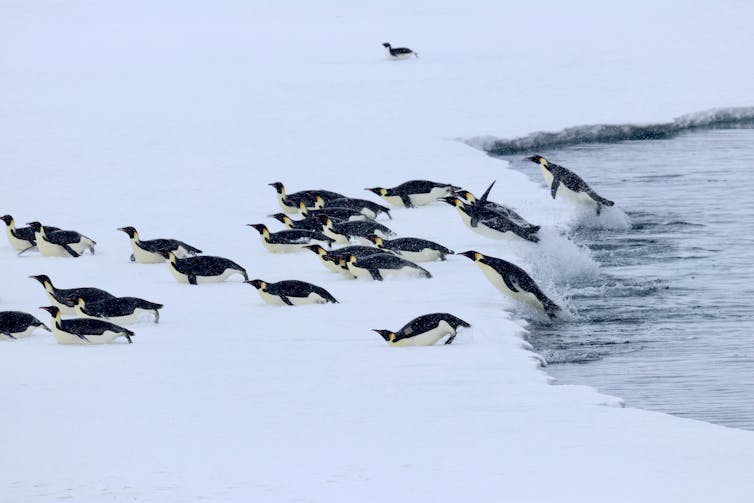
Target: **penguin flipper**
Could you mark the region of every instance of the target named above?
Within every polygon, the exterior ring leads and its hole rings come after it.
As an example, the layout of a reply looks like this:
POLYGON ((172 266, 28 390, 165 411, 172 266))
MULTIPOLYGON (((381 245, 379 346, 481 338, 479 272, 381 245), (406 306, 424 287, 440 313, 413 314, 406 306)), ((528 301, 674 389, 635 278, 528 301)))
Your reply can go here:
POLYGON ((59 245, 62 246, 71 256, 75 257, 79 257, 80 255, 67 244, 62 244, 64 245, 59 245))
POLYGON ((380 273, 378 268, 372 268, 374 269, 369 269, 369 271, 371 275, 373 280, 382 281, 383 281, 383 278, 380 273))
POLYGON ((293 304, 287 296, 281 294, 280 297, 280 298, 286 305, 293 306, 293 304))
POLYGON ((495 179, 486 190, 478 201, 478 204, 483 205, 486 203, 489 194, 492 188, 495 185, 496 181, 495 179))
POLYGON ((187 275, 187 276, 189 284, 193 285, 197 285, 197 279, 196 275, 191 274, 187 275))
POLYGON ((470 224, 469 225, 473 228, 479 227, 478 226, 480 218, 479 217, 477 213, 476 215, 472 216, 470 220, 470 224))
POLYGON ((36 248, 36 245, 32 245, 18 252, 18 256, 19 256, 26 252, 35 248, 36 248))
POLYGON ((510 290, 514 292, 518 292, 520 291, 517 284, 510 280, 512 279, 505 275, 502 275, 502 278, 505 284, 510 290))
POLYGON ((155 309, 154 312, 155 317, 154 322, 156 324, 160 323, 159 322, 160 314, 158 309, 155 309))
POLYGON ((135 262, 135 255, 133 254, 130 255, 130 260, 131 262, 135 262))
POLYGON ((456 336, 456 334, 452 334, 445 342, 444 345, 451 345, 454 340, 456 336))
POLYGON ((553 179, 550 189, 551 195, 553 199, 555 199, 558 188, 560 184, 560 179, 556 176, 554 176, 553 179))
POLYGON ((7 331, 2 331, 0 334, 4 335, 10 338, 16 340, 14 339, 18 339, 9 332, 7 331))
POLYGON ((410 208, 414 207, 414 206, 411 201, 409 196, 405 194, 400 196, 403 203, 406 208, 410 208))

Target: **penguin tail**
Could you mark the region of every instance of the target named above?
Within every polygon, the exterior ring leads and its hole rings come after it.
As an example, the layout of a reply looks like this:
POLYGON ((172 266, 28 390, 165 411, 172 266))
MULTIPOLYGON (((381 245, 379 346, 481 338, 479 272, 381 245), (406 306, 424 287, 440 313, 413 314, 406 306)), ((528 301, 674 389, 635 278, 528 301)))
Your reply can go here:
POLYGON ((417 266, 418 268, 421 272, 424 278, 428 278, 426 279, 432 278, 432 277, 431 273, 427 270, 418 266, 417 266))
POLYGON ((556 318, 557 314, 561 309, 557 304, 548 299, 544 299, 543 305, 545 312, 550 319, 556 318))
POLYGON ((525 239, 529 241, 534 243, 538 243, 540 240, 540 238, 533 232, 530 233, 524 236, 525 239))
POLYGON ((614 205, 614 202, 603 197, 599 195, 592 191, 589 191, 588 194, 591 198, 597 202, 598 204, 610 207, 614 205))

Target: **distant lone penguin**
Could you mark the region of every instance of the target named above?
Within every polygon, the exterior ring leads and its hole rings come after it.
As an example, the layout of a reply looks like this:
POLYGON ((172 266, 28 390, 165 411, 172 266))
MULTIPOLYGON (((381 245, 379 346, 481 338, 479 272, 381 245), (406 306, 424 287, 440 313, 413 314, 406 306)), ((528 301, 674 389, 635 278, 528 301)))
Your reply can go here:
POLYGON ((386 48, 389 58, 394 60, 407 59, 413 56, 418 58, 418 53, 408 48, 404 47, 399 47, 393 48, 389 42, 385 42, 381 45, 386 48))
POLYGON ((420 316, 409 322, 397 332, 381 329, 372 329, 382 336, 384 340, 392 346, 426 346, 433 345, 444 337, 449 336, 445 342, 446 346, 452 343, 459 327, 471 327, 469 323, 449 313, 433 313, 420 316))
POLYGON ((596 214, 600 215, 603 206, 613 207, 614 202, 600 196, 590 188, 588 184, 581 178, 571 171, 559 165, 549 162, 543 156, 535 155, 526 159, 538 164, 540 168, 546 183, 550 189, 551 196, 554 200, 558 194, 573 201, 590 204, 596 204, 596 214))

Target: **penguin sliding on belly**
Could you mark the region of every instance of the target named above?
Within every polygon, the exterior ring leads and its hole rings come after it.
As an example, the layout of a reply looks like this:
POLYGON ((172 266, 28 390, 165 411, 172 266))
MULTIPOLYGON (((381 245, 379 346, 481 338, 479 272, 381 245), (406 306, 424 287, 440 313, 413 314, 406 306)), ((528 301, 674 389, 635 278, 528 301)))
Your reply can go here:
MULTIPOLYGON (((425 269, 412 262, 392 254, 386 253, 380 253, 359 258, 351 254, 345 260, 345 264, 351 274, 355 278, 369 278, 379 281, 383 281, 383 276, 387 274, 407 274, 427 278, 432 278, 431 273, 425 269)), ((330 258, 325 257, 326 261, 330 258)))
POLYGON ((321 197, 326 201, 336 199, 345 198, 344 195, 330 191, 324 190, 314 190, 302 191, 286 195, 284 185, 280 182, 275 182, 268 184, 276 190, 278 197, 278 202, 283 211, 290 214, 298 212, 299 202, 303 201, 307 207, 313 207, 315 204, 315 199, 318 194, 321 197))
POLYGON ((391 229, 379 223, 372 221, 351 221, 335 223, 327 216, 321 215, 317 217, 322 224, 322 233, 335 240, 335 242, 342 244, 349 244, 351 238, 360 238, 368 242, 370 237, 374 234, 387 238, 396 234, 391 229))
POLYGON ((440 199, 456 208, 462 221, 468 228, 477 233, 485 236, 499 239, 520 238, 535 243, 539 241, 539 237, 536 234, 540 226, 523 227, 510 219, 500 214, 482 207, 478 207, 466 205, 457 196, 449 196, 440 199))
POLYGON ((256 288, 260 296, 265 303, 276 305, 286 305, 290 306, 310 304, 338 303, 338 301, 328 292, 323 288, 306 282, 295 280, 286 280, 273 283, 269 283, 258 279, 248 281, 244 281, 256 288))
POLYGON ((320 196, 315 197, 315 209, 321 209, 331 207, 346 208, 358 210, 369 219, 376 219, 379 215, 383 213, 391 219, 390 209, 386 207, 365 199, 349 198, 343 198, 326 201, 320 196))
POLYGON ((143 241, 139 239, 138 231, 133 227, 129 226, 116 229, 126 233, 129 237, 133 253, 130 257, 131 262, 146 263, 161 263, 166 260, 160 253, 170 251, 175 253, 178 258, 182 258, 188 255, 194 256, 203 252, 202 251, 181 241, 173 239, 155 239, 143 241))
POLYGON ((154 316, 154 324, 159 323, 159 309, 165 307, 161 304, 153 303, 140 298, 130 297, 122 297, 95 302, 87 303, 84 298, 80 296, 72 300, 75 302, 74 310, 79 317, 86 318, 102 318, 117 324, 131 324, 137 322, 143 313, 148 313, 154 316))
POLYGON ((433 313, 420 316, 409 322, 397 332, 381 329, 372 329, 382 336, 384 340, 392 346, 426 346, 433 345, 444 337, 449 336, 445 343, 447 345, 452 343, 459 327, 470 327, 471 325, 463 320, 449 313, 433 313))
POLYGON ((199 256, 180 259, 172 252, 163 252, 163 255, 167 260, 168 267, 176 280, 180 283, 187 283, 193 285, 204 283, 222 282, 232 275, 239 274, 243 276, 245 281, 249 279, 246 270, 236 263, 226 258, 210 256, 199 256))
POLYGON ((349 254, 358 257, 362 257, 372 255, 379 253, 384 253, 384 251, 378 248, 370 246, 365 246, 357 245, 345 247, 328 252, 319 244, 309 245, 304 247, 314 252, 318 257, 321 263, 328 269, 335 272, 351 276, 345 263, 349 254))
POLYGON ((38 249, 43 256, 66 256, 79 257, 87 249, 94 255, 94 246, 96 242, 78 232, 69 230, 59 230, 49 231, 39 222, 30 222, 28 224, 34 231, 38 249))
POLYGON ((560 307, 547 297, 528 274, 521 268, 511 263, 501 259, 484 255, 475 251, 467 251, 460 254, 474 261, 488 279, 497 289, 516 300, 533 306, 545 312, 550 319, 555 318, 560 307))
POLYGON ((300 230, 287 230, 271 233, 264 224, 246 224, 259 232, 261 242, 268 251, 275 253, 288 253, 301 251, 303 247, 316 241, 325 243, 330 247, 335 240, 318 231, 300 230))
POLYGON ((81 297, 87 302, 96 302, 115 298, 115 296, 108 292, 97 288, 87 287, 68 289, 56 289, 47 275, 29 276, 40 283, 44 288, 52 304, 58 308, 62 314, 76 314, 74 307, 76 298, 81 297))
POLYGON ((371 220, 360 211, 361 210, 350 208, 344 208, 332 206, 325 207, 321 209, 310 209, 305 206, 303 200, 299 204, 299 213, 306 218, 315 217, 322 215, 338 221, 356 221, 371 220))
POLYGON ((423 239, 410 237, 388 240, 376 235, 373 235, 368 238, 381 250, 388 250, 400 256, 413 262, 424 262, 437 260, 446 261, 446 255, 453 255, 453 251, 437 243, 423 239))
POLYGON ((425 180, 412 180, 391 188, 374 187, 364 189, 372 192, 381 197, 390 204, 394 206, 402 206, 408 208, 425 205, 435 202, 438 198, 452 194, 454 190, 459 188, 452 185, 425 180))
POLYGON ((63 320, 59 309, 54 306, 48 306, 39 308, 49 312, 53 318, 52 333, 59 344, 85 344, 89 343, 100 344, 111 343, 119 337, 124 337, 131 343, 131 337, 134 336, 134 332, 107 321, 96 319, 83 319, 63 320))
POLYGON ((454 194, 463 201, 466 205, 492 211, 509 220, 524 229, 530 230, 533 234, 541 228, 537 225, 533 225, 527 221, 513 209, 501 204, 487 200, 488 196, 492 188, 497 182, 493 181, 479 200, 470 192, 466 190, 458 190, 454 194))
MULTIPOLYGON (((6 231, 9 242, 14 249, 19 252, 18 255, 20 255, 27 251, 34 249, 37 246, 34 229, 31 227, 16 228, 14 220, 11 215, 5 215, 0 218, 6 225, 6 231)), ((46 231, 49 232, 59 231, 59 228, 50 226, 45 226, 46 231)))
POLYGON ((299 220, 294 220, 289 216, 283 213, 275 213, 268 216, 277 220, 283 224, 287 230, 295 230, 320 231, 322 226, 321 222, 316 217, 309 217, 299 220))
POLYGON ((11 339, 16 339, 28 336, 37 328, 41 328, 49 332, 52 331, 33 315, 24 312, 14 311, 5 311, 0 313, 0 338, 4 336, 11 339))
POLYGON ((535 155, 526 159, 538 164, 553 199, 559 194, 564 197, 578 202, 590 204, 596 204, 596 214, 600 215, 603 206, 612 207, 614 202, 600 196, 590 188, 588 184, 581 178, 571 171, 559 165, 548 162, 543 156, 535 155))

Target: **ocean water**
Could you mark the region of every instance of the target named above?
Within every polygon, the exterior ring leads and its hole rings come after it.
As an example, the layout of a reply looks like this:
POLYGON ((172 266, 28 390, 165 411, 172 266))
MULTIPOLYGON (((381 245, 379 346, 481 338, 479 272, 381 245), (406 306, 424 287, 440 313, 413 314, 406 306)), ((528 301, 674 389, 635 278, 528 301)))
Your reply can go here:
MULTIPOLYGON (((601 274, 584 282, 566 285, 576 318, 565 323, 532 326, 531 343, 549 362, 548 372, 562 383, 590 384, 602 392, 624 398, 628 405, 754 431, 754 129, 740 128, 687 131, 668 139, 580 145, 537 153, 580 174, 600 194, 615 201, 632 220, 629 230, 574 229, 571 239, 587 246, 600 266, 601 274)), ((537 167, 519 155, 505 157, 517 169, 539 178, 537 167)))

